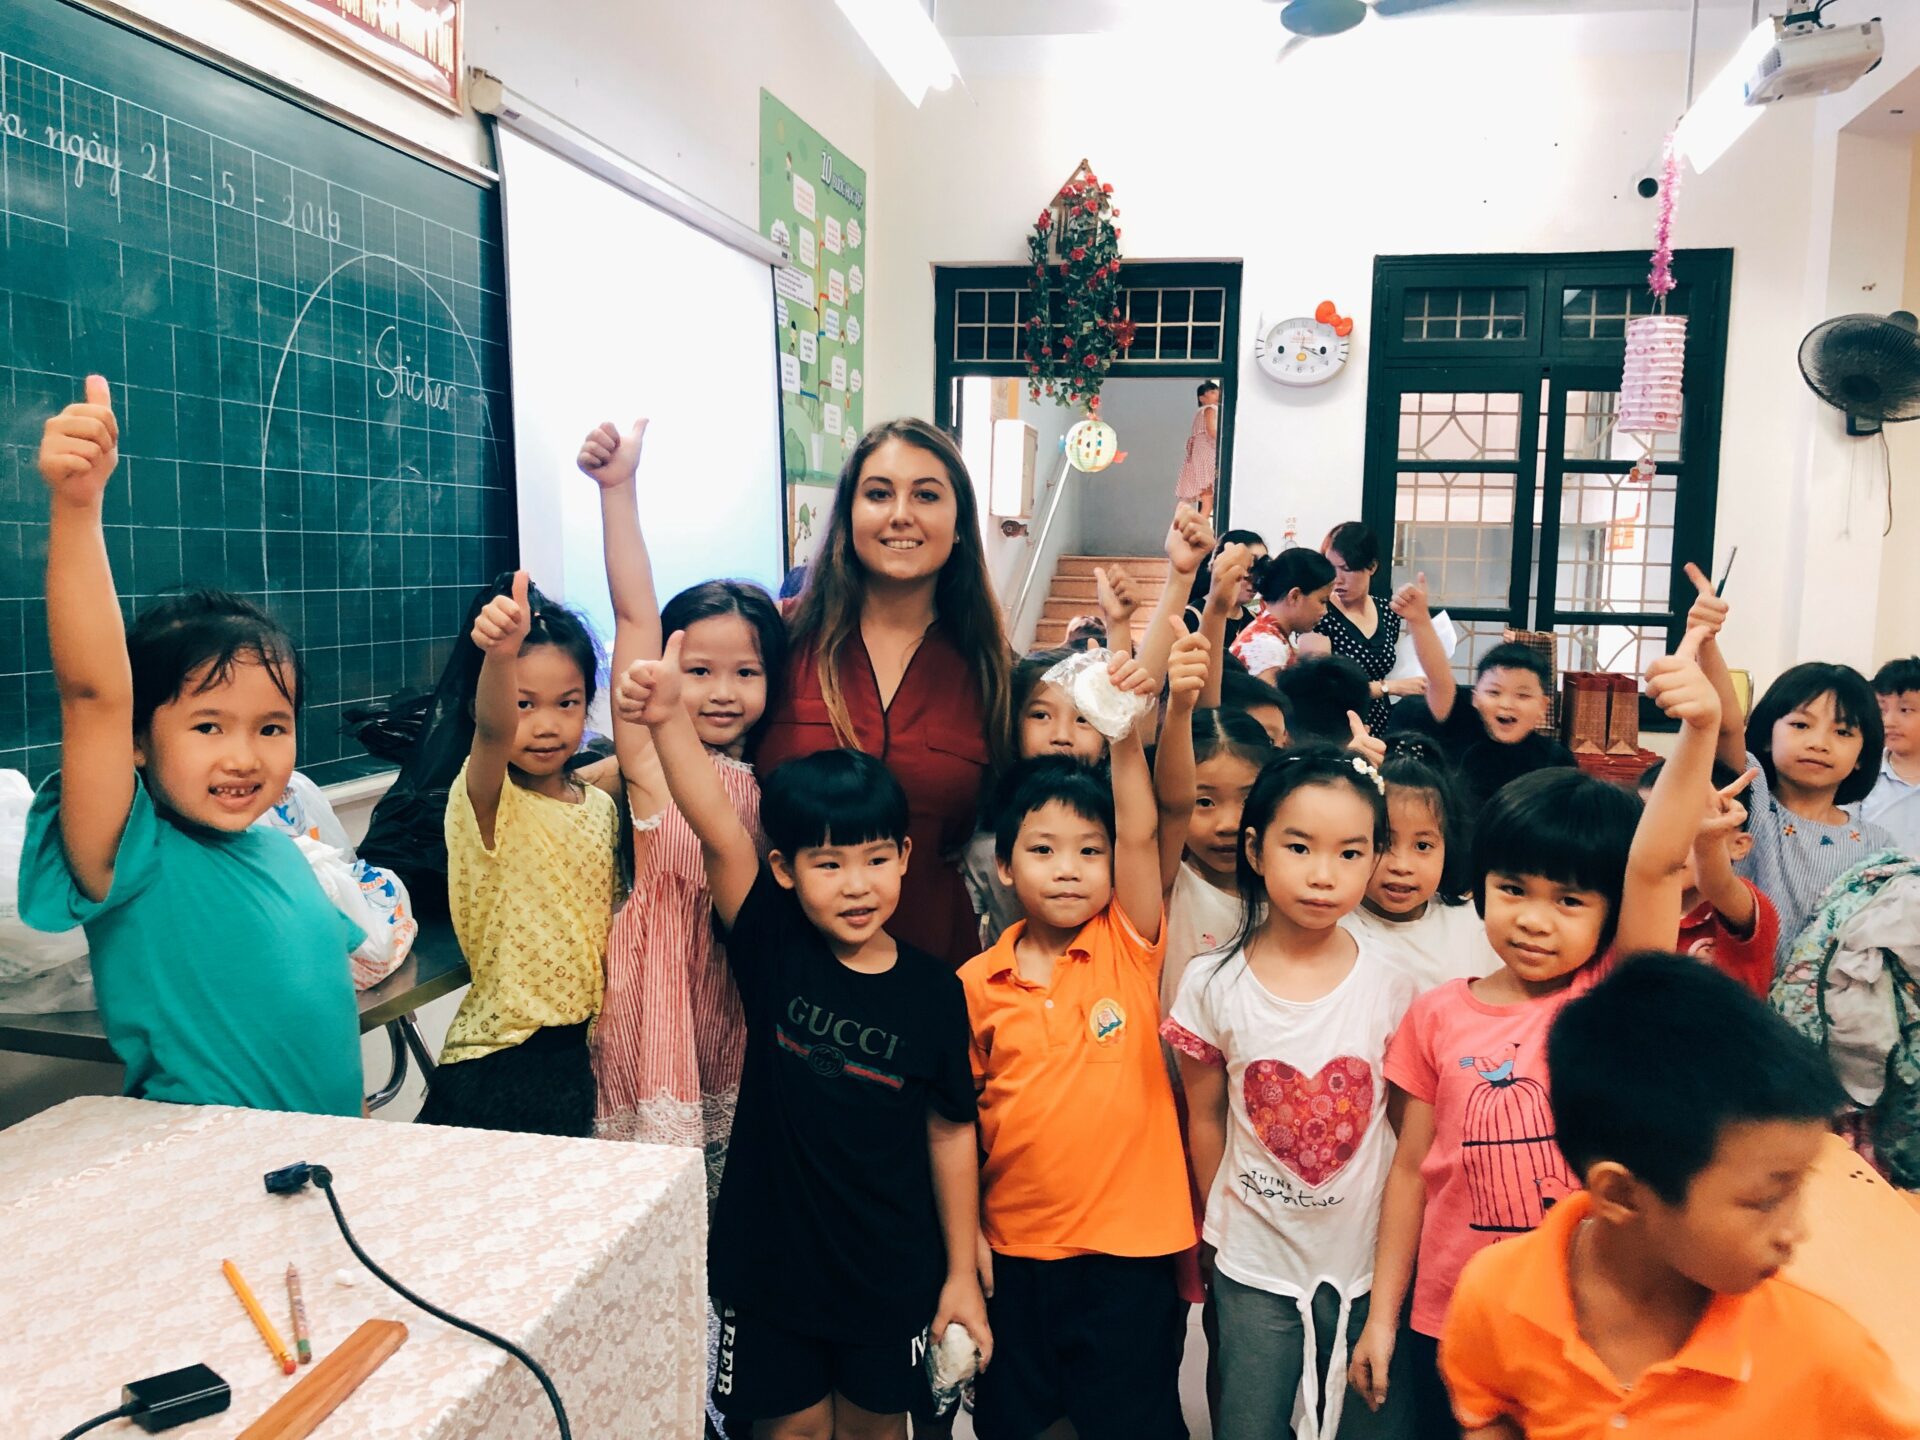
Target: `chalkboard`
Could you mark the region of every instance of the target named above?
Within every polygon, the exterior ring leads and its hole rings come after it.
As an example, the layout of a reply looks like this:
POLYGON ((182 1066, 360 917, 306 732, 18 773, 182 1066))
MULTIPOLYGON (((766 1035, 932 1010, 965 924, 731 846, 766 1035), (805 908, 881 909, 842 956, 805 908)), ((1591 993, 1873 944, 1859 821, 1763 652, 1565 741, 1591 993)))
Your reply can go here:
POLYGON ((123 445, 105 516, 115 581, 127 614, 181 583, 231 588, 268 606, 300 642, 309 680, 299 743, 300 768, 325 783, 381 767, 340 730, 342 708, 436 678, 474 588, 511 561, 514 508, 497 194, 387 146, 205 62, 61 0, 8 0, 0 40, 0 504, 0 763, 38 780, 58 767, 59 723, 45 630, 46 495, 34 460, 44 417, 80 396, 83 376, 100 372, 114 384, 123 445))

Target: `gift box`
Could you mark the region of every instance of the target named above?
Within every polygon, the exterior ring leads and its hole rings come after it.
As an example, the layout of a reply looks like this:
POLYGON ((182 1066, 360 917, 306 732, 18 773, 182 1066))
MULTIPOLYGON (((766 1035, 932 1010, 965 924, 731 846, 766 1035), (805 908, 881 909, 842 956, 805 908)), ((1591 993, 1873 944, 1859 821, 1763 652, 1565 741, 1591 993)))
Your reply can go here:
POLYGON ((1602 756, 1632 758, 1639 755, 1639 691, 1635 676, 1607 672, 1565 672, 1562 683, 1563 742, 1579 757, 1602 756))
POLYGON ((1614 673, 1607 676, 1611 692, 1606 751, 1611 756, 1637 756, 1640 752, 1639 740, 1640 696, 1637 678, 1631 675, 1614 673))
POLYGON ((1567 672, 1562 678, 1560 714, 1563 722, 1562 741, 1577 755, 1604 755, 1608 748, 1608 717, 1611 689, 1605 675, 1589 672, 1567 672))

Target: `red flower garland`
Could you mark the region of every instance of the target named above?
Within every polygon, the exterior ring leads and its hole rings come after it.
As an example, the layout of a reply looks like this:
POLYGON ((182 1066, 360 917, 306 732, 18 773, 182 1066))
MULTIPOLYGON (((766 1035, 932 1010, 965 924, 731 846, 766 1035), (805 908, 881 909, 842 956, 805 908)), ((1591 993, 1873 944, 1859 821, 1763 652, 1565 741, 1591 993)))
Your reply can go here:
POLYGON ((1133 342, 1134 325, 1121 317, 1119 231, 1112 221, 1120 214, 1111 204, 1112 187, 1090 172, 1071 178, 1054 199, 1064 219, 1052 263, 1048 253, 1056 218, 1052 206, 1041 212, 1028 239, 1034 274, 1029 286, 1032 302, 1025 343, 1030 396, 1036 400, 1044 395, 1097 410, 1099 392, 1110 367, 1133 342))

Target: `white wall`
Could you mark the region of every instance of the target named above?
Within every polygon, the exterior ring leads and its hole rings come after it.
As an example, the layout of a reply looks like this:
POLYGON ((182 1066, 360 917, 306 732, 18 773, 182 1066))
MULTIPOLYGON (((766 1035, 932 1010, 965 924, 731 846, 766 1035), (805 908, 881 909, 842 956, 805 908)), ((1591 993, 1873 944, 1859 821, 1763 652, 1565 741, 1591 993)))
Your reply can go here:
MULTIPOLYGON (((1244 32, 1213 25, 1192 33, 963 40, 954 47, 967 84, 912 111, 882 89, 874 223, 888 245, 877 271, 872 380, 876 413, 925 408, 932 392, 931 262, 1019 260, 1032 218, 1083 154, 1116 189, 1123 254, 1136 258, 1243 257, 1246 262, 1233 521, 1276 535, 1297 514, 1300 536, 1316 537, 1360 509, 1372 268, 1376 254, 1650 248, 1655 208, 1632 191, 1681 107, 1687 19, 1683 11, 1578 17, 1423 17, 1373 24, 1274 67, 1278 38, 1271 6, 1247 6, 1244 32), (1281 391, 1251 366, 1250 339, 1260 313, 1309 309, 1329 297, 1357 320, 1355 360, 1340 381, 1303 395, 1281 391)), ((1801 315, 1791 303, 1806 281, 1812 110, 1804 105, 1768 114, 1706 177, 1690 178, 1679 203, 1680 244, 1736 247, 1717 548, 1742 547, 1728 647, 1760 673, 1779 667, 1789 597, 1778 582, 1791 544, 1784 524, 1807 397, 1794 365, 1801 315)), ((1707 10, 1701 71, 1710 76, 1747 26, 1745 6, 1707 10)))
MULTIPOLYGON (((1874 654, 1875 664, 1920 652, 1920 564, 1914 561, 1920 554, 1920 421, 1886 427, 1895 483, 1894 530, 1885 543, 1888 562, 1882 565, 1874 654)), ((1920 140, 1908 141, 1909 163, 1907 229, 1902 308, 1920 314, 1920 140)))

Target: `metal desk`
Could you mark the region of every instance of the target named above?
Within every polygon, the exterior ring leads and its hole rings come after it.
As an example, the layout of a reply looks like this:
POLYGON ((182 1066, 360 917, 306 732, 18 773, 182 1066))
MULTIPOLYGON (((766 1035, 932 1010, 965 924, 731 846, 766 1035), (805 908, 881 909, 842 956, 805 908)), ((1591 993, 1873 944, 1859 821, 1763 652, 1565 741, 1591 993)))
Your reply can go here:
MULTIPOLYGON (((406 1077, 409 1050, 430 1084, 434 1066, 418 1030, 415 1013, 422 1006, 469 983, 470 973, 449 921, 424 921, 408 959, 379 985, 357 994, 361 1033, 385 1027, 392 1047, 392 1071, 386 1083, 367 1097, 368 1108, 378 1108, 392 1100, 406 1077)), ((108 1043, 97 1011, 29 1015, 0 1013, 0 1050, 117 1064, 118 1058, 108 1043)))

